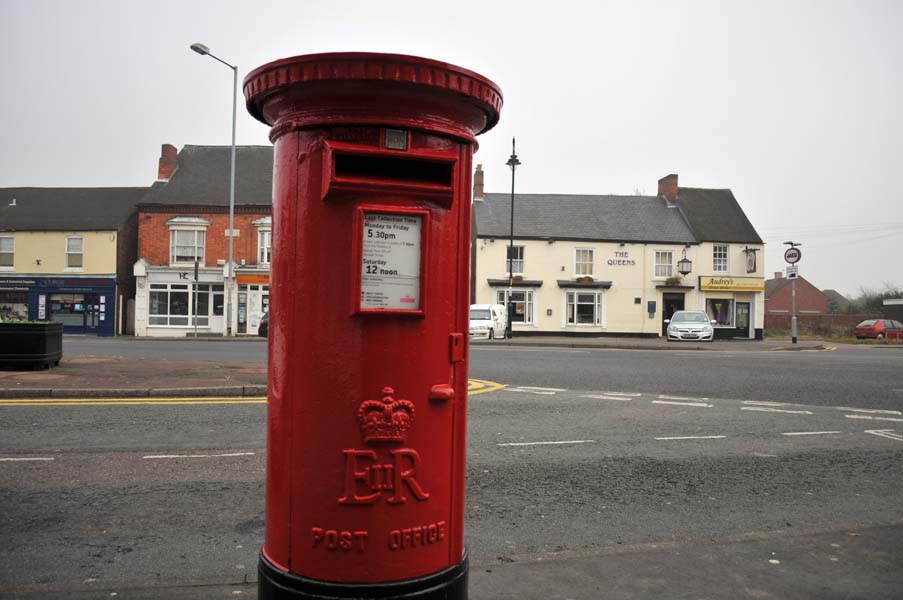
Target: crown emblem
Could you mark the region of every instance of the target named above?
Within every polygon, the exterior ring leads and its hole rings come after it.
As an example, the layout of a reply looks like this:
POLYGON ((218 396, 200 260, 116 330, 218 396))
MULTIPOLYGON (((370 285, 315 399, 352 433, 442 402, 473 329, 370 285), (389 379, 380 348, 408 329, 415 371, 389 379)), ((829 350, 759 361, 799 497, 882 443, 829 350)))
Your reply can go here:
POLYGON ((408 400, 396 399, 394 389, 390 387, 383 387, 381 400, 365 400, 360 406, 358 412, 358 418, 365 443, 395 443, 404 441, 407 430, 412 426, 414 419, 414 404, 408 400))

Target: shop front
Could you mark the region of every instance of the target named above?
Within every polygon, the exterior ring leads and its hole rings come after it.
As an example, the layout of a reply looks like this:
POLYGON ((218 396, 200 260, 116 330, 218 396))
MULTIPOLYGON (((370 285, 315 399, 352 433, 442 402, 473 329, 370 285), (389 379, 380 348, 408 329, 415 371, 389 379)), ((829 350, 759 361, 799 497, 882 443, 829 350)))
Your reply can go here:
POLYGON ((116 286, 115 278, 39 277, 2 277, 0 281, 0 320, 21 320, 50 321, 62 323, 66 334, 92 334, 102 336, 116 336, 117 309, 116 286))
POLYGON ((136 336, 167 337, 193 335, 196 330, 198 336, 223 335, 225 328, 224 308, 225 292, 222 267, 198 268, 196 280, 193 268, 152 267, 139 260, 135 269, 137 289, 135 307, 135 332, 136 336))
POLYGON ((269 275, 257 273, 253 274, 244 274, 239 270, 236 280, 238 287, 238 314, 237 333, 257 335, 261 317, 269 309, 269 275))
POLYGON ((762 339, 764 316, 764 277, 718 276, 699 276, 699 288, 705 298, 705 310, 711 320, 715 322, 715 338, 720 339, 762 339))

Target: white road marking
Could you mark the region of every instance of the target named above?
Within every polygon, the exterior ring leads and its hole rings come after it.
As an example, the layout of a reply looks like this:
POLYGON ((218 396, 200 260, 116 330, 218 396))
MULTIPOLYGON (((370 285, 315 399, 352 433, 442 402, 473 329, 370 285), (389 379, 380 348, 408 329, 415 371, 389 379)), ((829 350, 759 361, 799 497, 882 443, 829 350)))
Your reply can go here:
POLYGON ((586 443, 595 443, 595 440, 570 440, 566 441, 557 441, 535 442, 507 443, 498 443, 497 446, 522 446, 545 445, 579 444, 586 443))
POLYGON ((610 396, 616 396, 637 397, 642 396, 642 393, 635 393, 615 392, 603 391, 602 394, 610 396))
POLYGON ((851 412, 857 412, 873 414, 903 415, 903 412, 895 410, 866 409, 851 408, 842 407, 833 407, 837 410, 851 412))
POLYGON ((877 417, 866 415, 852 415, 848 414, 843 416, 847 417, 845 418, 868 420, 889 421, 896 422, 903 422, 903 418, 881 417, 877 417))
POLYGON ((31 458, 0 458, 0 462, 16 462, 37 461, 53 461, 55 458, 36 457, 31 458))
POLYGON ((782 435, 789 436, 796 436, 817 435, 838 434, 843 433, 840 431, 807 431, 803 432, 790 432, 782 433, 782 435))
POLYGON ((743 404, 755 405, 770 406, 784 406, 783 403, 764 401, 743 401, 743 404))
POLYGON ((719 435, 715 435, 711 436, 687 436, 665 437, 655 437, 654 440, 686 440, 709 439, 725 439, 727 436, 719 435))
POLYGON ((504 391, 509 392, 525 393, 529 394, 538 395, 554 395, 557 393, 553 391, 545 391, 531 390, 522 388, 514 387, 504 388, 504 391))
POLYGON ((249 456, 255 455, 253 452, 240 452, 236 453, 230 453, 207 455, 209 454, 189 454, 157 455, 149 455, 141 457, 144 459, 167 459, 190 458, 211 458, 226 457, 249 456))
POLYGON ((887 438, 897 441, 903 441, 903 435, 895 433, 894 434, 894 430, 887 429, 885 430, 866 430, 865 433, 887 438))
POLYGON ((741 407, 741 410, 757 411, 764 412, 786 413, 791 414, 805 414, 809 415, 814 414, 810 411, 800 410, 801 411, 790 410, 786 410, 768 407, 741 407))
POLYGON ((626 397, 613 396, 605 395, 591 395, 582 395, 579 397, 584 398, 597 399, 606 400, 619 401, 623 401, 627 402, 632 400, 632 398, 626 397))
POLYGON ((567 389, 555 388, 540 387, 530 386, 519 386, 518 385, 519 389, 526 390, 544 391, 553 392, 563 392, 568 391, 567 389))
POLYGON ((685 402, 665 400, 653 400, 652 403, 655 404, 659 404, 674 405, 685 406, 704 407, 709 408, 714 405, 703 402, 685 402))
POLYGON ((658 398, 664 400, 668 400, 691 401, 700 401, 709 400, 709 398, 699 398, 683 397, 664 395, 659 395, 658 398))

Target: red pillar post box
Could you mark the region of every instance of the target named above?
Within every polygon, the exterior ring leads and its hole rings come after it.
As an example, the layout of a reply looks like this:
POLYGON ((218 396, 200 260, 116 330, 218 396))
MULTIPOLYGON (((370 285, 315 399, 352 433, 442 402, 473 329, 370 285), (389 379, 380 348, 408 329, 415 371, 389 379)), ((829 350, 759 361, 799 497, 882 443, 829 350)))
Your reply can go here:
POLYGON ((503 100, 498 86, 480 75, 452 65, 416 57, 365 53, 306 55, 273 62, 251 72, 243 82, 247 108, 254 117, 270 125, 274 145, 273 248, 270 297, 268 438, 265 541, 259 564, 261 598, 467 598, 467 562, 463 543, 471 211, 471 161, 477 135, 495 126, 503 100))

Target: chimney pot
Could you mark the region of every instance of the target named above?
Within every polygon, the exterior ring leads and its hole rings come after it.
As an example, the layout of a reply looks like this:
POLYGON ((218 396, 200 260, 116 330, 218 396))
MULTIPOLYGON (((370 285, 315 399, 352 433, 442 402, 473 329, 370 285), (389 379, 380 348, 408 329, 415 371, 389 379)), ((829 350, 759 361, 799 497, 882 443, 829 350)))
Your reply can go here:
POLYGON ((783 273, 781 271, 777 271, 774 275, 775 277, 773 278, 777 279, 781 279, 783 277, 783 273))
POLYGON ((482 168, 482 164, 477 164, 473 179, 473 199, 476 201, 483 201, 484 195, 484 173, 482 168))
POLYGON ((673 203, 677 201, 678 193, 678 174, 670 174, 658 180, 658 195, 666 198, 669 202, 673 203))
POLYGON ((176 169, 178 165, 177 160, 178 153, 176 148, 169 144, 163 144, 161 148, 161 155, 159 160, 158 173, 158 180, 169 180, 176 169))

